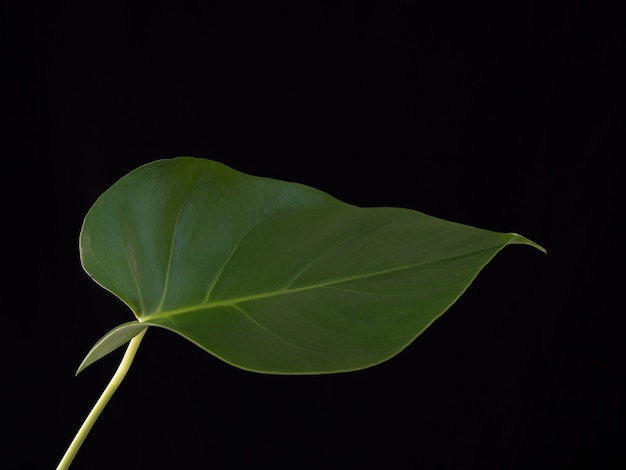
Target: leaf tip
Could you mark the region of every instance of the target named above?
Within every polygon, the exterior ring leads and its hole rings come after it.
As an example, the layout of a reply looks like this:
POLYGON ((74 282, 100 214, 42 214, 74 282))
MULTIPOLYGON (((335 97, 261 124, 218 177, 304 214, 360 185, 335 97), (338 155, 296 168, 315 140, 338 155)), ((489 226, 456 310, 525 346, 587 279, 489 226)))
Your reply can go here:
POLYGON ((99 358, 94 359, 91 355, 87 355, 80 364, 76 370, 74 376, 76 377, 89 366, 98 360, 99 358))
POLYGON ((74 376, 76 377, 84 370, 86 366, 83 365, 83 363, 81 363, 75 372, 74 376))
POLYGON ((537 249, 543 253, 547 255, 547 250, 542 246, 523 236, 519 234, 515 233, 511 233, 512 238, 509 243, 514 244, 523 244, 531 246, 537 249))

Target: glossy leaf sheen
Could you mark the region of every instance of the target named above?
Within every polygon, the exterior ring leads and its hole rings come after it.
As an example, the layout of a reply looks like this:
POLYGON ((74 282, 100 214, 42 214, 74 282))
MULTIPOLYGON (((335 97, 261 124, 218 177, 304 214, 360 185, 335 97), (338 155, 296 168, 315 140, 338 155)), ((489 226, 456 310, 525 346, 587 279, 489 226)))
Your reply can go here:
POLYGON ((176 332, 210 353, 237 367, 258 372, 311 374, 354 370, 378 364, 397 354, 454 303, 493 256, 507 244, 520 243, 542 248, 518 234, 493 232, 438 219, 413 210, 394 208, 358 208, 307 186, 243 174, 212 160, 181 157, 146 164, 120 179, 98 199, 85 218, 80 237, 80 256, 84 268, 96 282, 128 304, 138 320, 116 327, 92 348, 79 370, 128 341, 145 326, 157 326, 176 332))

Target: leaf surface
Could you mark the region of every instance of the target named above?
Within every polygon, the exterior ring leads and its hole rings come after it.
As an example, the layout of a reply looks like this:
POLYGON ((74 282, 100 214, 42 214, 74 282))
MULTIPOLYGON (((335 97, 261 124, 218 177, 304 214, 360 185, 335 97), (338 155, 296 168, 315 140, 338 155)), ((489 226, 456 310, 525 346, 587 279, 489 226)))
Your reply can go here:
POLYGON ((129 173, 100 196, 85 218, 79 239, 82 266, 95 281, 121 299, 133 311, 138 321, 115 328, 90 351, 80 370, 130 339, 143 326, 157 326, 171 330, 232 365, 258 372, 286 374, 313 374, 355 370, 375 365, 396 355, 454 303, 494 255, 506 245, 517 243, 543 248, 518 234, 493 232, 447 221, 412 210, 397 208, 359 208, 340 201, 325 193, 303 185, 243 174, 215 161, 186 157, 151 162, 129 173))

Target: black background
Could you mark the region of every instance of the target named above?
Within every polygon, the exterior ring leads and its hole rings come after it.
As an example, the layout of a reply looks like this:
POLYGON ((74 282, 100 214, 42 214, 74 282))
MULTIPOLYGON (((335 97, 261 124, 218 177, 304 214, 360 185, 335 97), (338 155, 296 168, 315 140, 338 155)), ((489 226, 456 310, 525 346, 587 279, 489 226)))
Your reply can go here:
POLYGON ((624 60, 624 20, 617 12, 596 2, 503 2, 491 4, 399 2, 152 2, 141 6, 131 2, 25 3, 4 19, 13 32, 7 57, 13 60, 8 106, 13 126, 5 128, 19 144, 6 159, 18 165, 6 170, 8 234, 18 260, 8 296, 17 300, 18 327, 7 327, 7 337, 16 340, 5 361, 17 370, 5 406, 9 415, 8 468, 53 468, 117 365, 121 353, 115 353, 73 378, 74 370, 93 343, 110 328, 133 318, 121 303, 90 281, 78 261, 77 239, 82 219, 94 200, 121 176, 145 162, 182 155, 211 158, 244 172, 308 184, 358 206, 398 206, 493 230, 518 232, 547 247, 548 255, 517 245, 502 251, 454 306, 401 354, 381 366, 354 373, 311 377, 285 377, 254 374, 230 367, 169 332, 149 330, 128 376, 86 440, 72 469, 266 468, 583 469, 624 468, 624 342, 621 306, 623 238, 617 186, 623 181, 616 157, 624 155, 623 91, 618 72, 624 60))

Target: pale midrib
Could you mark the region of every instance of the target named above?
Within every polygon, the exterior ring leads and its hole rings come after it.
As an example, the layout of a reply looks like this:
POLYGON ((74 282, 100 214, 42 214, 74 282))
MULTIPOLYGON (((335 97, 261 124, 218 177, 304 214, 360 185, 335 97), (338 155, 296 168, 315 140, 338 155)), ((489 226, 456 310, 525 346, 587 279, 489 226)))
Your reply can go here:
MULTIPOLYGON (((169 318, 179 315, 196 311, 227 306, 234 306, 240 303, 292 294, 332 286, 343 283, 391 273, 414 268, 424 265, 437 263, 443 261, 448 261, 453 258, 433 260, 427 262, 422 262, 391 269, 383 270, 365 274, 313 284, 296 288, 285 288, 273 291, 216 301, 206 302, 194 305, 166 311, 158 311, 140 318, 140 321, 151 321, 161 318, 169 318)), ((455 257, 454 258, 463 257, 485 251, 490 251, 494 249, 491 248, 455 257)), ((502 247, 496 247, 493 255, 502 247)))

